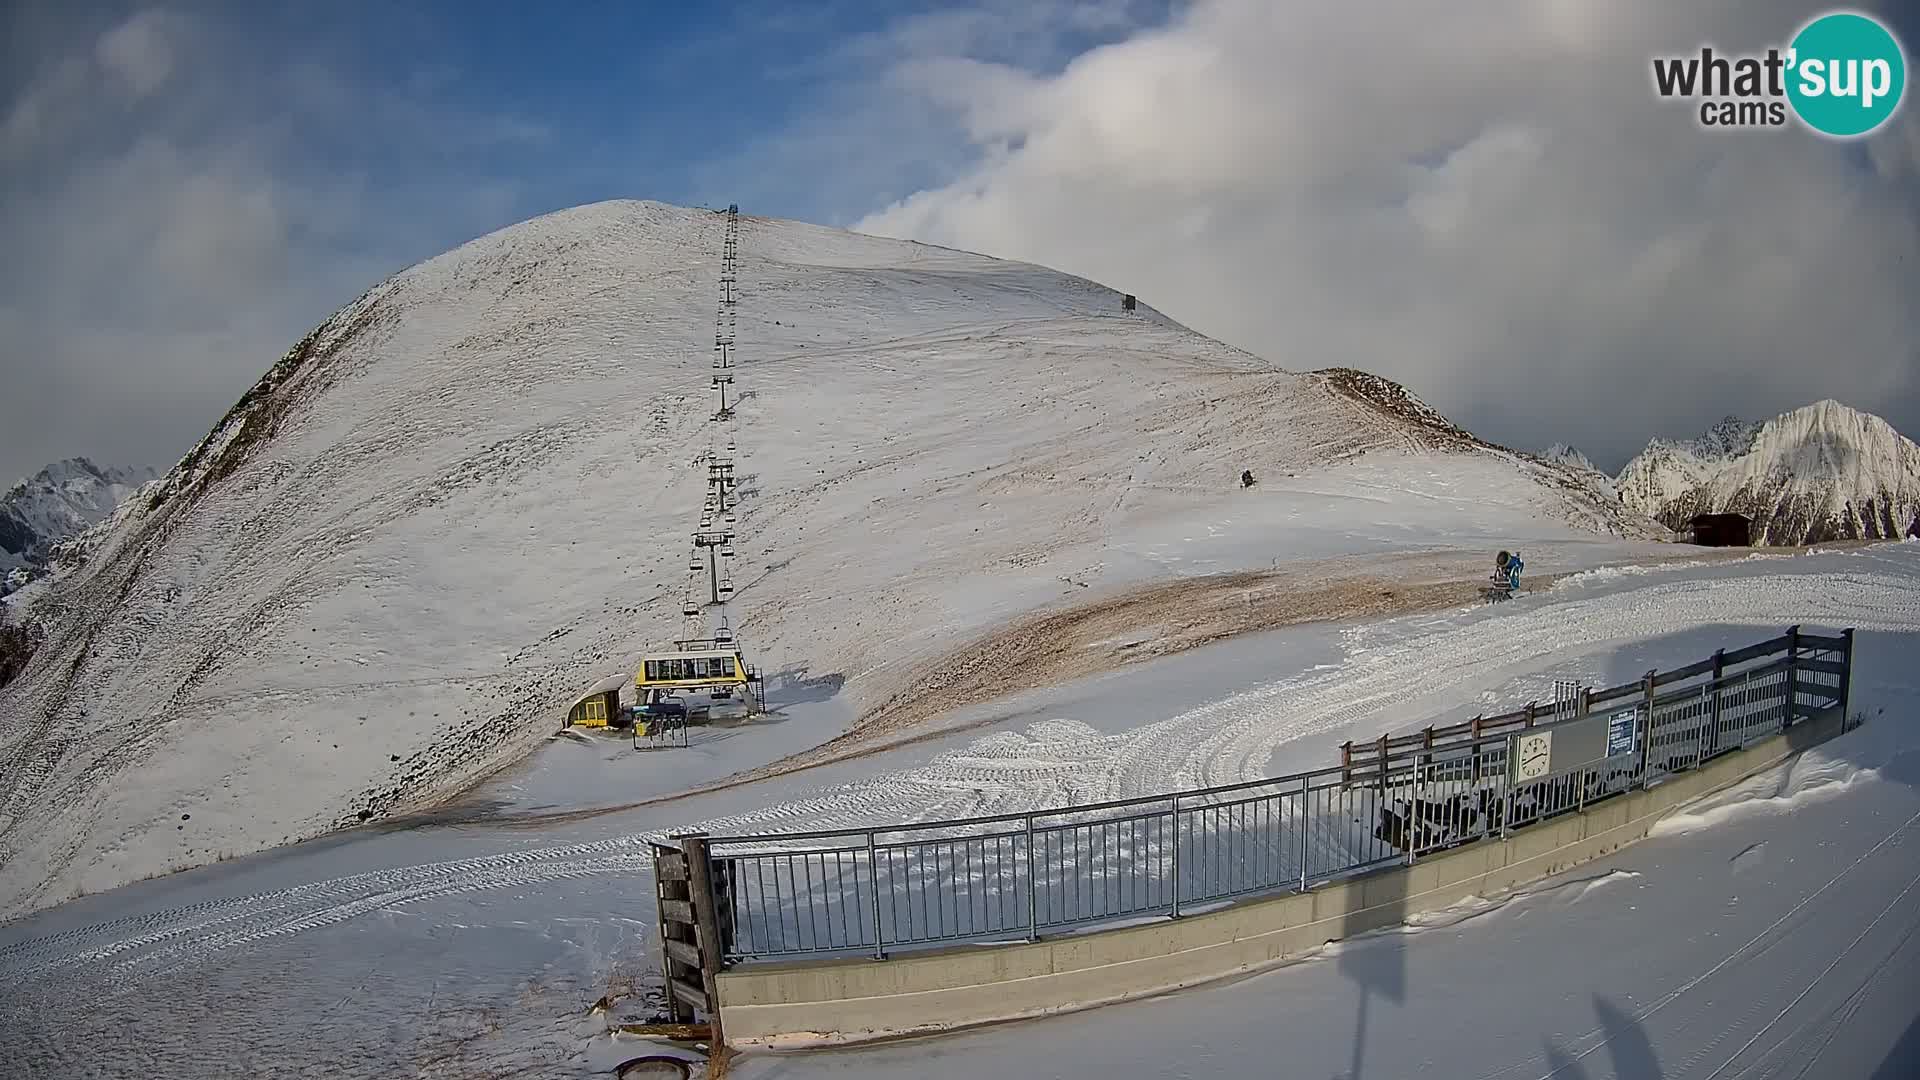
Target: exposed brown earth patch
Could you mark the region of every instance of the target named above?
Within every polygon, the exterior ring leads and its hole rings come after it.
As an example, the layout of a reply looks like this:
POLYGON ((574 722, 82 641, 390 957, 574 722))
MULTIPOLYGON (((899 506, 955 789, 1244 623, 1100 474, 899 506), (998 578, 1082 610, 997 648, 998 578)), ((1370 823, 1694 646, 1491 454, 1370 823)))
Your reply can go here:
MULTIPOLYGON (((933 726, 928 722, 955 710, 1118 669, 1145 660, 1172 655, 1238 635, 1315 622, 1376 618, 1442 611, 1480 602, 1480 590, 1491 565, 1480 554, 1451 551, 1350 557, 1288 565, 1284 568, 1188 578, 1138 587, 1018 619, 917 668, 902 678, 904 689, 866 713, 846 733, 812 748, 689 790, 613 806, 521 815, 480 815, 492 824, 545 825, 659 804, 876 753, 1000 721, 995 715, 968 724, 933 726)), ((1742 559, 1753 549, 1691 549, 1671 555, 1628 560, 1623 565, 1656 566, 1673 562, 1742 559)), ((1546 589, 1568 573, 1528 573, 1528 590, 1546 589)))

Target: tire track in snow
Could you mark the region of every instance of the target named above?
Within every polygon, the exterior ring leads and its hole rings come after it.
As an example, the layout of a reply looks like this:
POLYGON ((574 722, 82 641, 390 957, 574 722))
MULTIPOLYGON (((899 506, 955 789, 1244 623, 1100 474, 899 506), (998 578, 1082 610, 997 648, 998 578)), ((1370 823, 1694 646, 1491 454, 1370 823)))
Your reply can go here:
POLYGON ((1920 629, 1920 600, 1911 595, 1909 577, 1869 573, 1780 575, 1705 582, 1661 582, 1626 594, 1562 601, 1453 624, 1366 652, 1354 651, 1339 666, 1247 691, 1113 736, 1070 720, 1051 720, 1018 732, 1000 731, 915 768, 827 789, 794 800, 694 826, 716 834, 769 831, 803 819, 812 830, 953 817, 948 791, 959 785, 974 795, 972 814, 1016 813, 1076 802, 1106 801, 1265 778, 1273 752, 1284 744, 1352 729, 1410 699, 1440 696, 1486 680, 1490 672, 1593 653, 1595 644, 1628 643, 1719 621, 1783 625, 1790 620, 1844 624, 1868 631, 1920 629))
POLYGON ((637 863, 650 870, 651 856, 642 837, 623 837, 573 845, 508 852, 466 859, 399 867, 316 882, 278 891, 229 897, 73 929, 0 947, 0 978, 25 981, 61 972, 63 980, 105 966, 119 972, 143 950, 164 945, 160 953, 185 963, 235 945, 337 923, 367 911, 467 892, 528 885, 570 876, 629 869, 637 863))
MULTIPOLYGON (((1920 604, 1905 575, 1799 574, 1704 582, 1667 582, 1626 594, 1565 601, 1426 630, 1370 650, 1350 636, 1347 659, 1336 667, 1276 683, 1119 734, 1104 734, 1072 720, 1044 720, 1021 731, 996 732, 914 768, 829 788, 754 811, 700 823, 708 832, 772 831, 795 823, 818 829, 1033 810, 1262 777, 1275 748, 1302 738, 1348 729, 1407 700, 1410 685, 1426 697, 1482 680, 1493 670, 1591 653, 1593 643, 1630 642, 1715 622, 1780 623, 1789 618, 1900 632, 1920 628, 1920 604)), ((647 834, 384 869, 262 893, 222 898, 73 929, 0 947, 0 978, 22 988, 57 980, 60 993, 103 986, 108 994, 260 942, 325 928, 376 911, 486 890, 507 889, 608 874, 647 878, 652 867, 647 834)), ((1314 837, 1314 848, 1328 858, 1344 853, 1334 829, 1314 837)))

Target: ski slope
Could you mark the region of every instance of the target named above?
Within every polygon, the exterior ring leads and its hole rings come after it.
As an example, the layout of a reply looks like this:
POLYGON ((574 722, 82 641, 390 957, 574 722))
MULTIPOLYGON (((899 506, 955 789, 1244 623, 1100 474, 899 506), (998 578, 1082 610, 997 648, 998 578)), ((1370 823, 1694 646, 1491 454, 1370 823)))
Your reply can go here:
MULTIPOLYGON (((482 238, 384 281, 299 342, 155 488, 86 541, 87 563, 19 594, 47 636, 22 678, 0 689, 0 916, 426 807, 523 755, 560 724, 573 694, 678 637, 707 453, 716 438, 708 392, 724 215, 622 201, 558 212, 482 238)), ((750 216, 741 222, 736 368, 741 511, 732 623, 773 686, 837 686, 834 721, 786 731, 795 750, 826 739, 910 684, 914 668, 1017 614, 1139 582, 1358 551, 1643 533, 1650 524, 1596 498, 1560 467, 1480 445, 1384 381, 1354 373, 1296 374, 1193 333, 1099 285, 1034 266, 750 216), (1237 490, 1242 468, 1261 484, 1237 490)))
POLYGON ((1918 814, 1920 543, 1669 568, 1594 570, 1507 605, 1245 638, 1044 693, 992 727, 709 795, 535 829, 475 821, 356 832, 87 897, 0 927, 0 1047, 24 1076, 236 1076, 269 1069, 342 1077, 578 1075, 648 1051, 646 1042, 611 1036, 586 1006, 649 965, 654 949, 647 835, 701 822, 837 824, 944 813, 976 797, 999 809, 1166 787, 1185 778, 1328 762, 1332 744, 1548 695, 1555 678, 1613 682, 1801 623, 1809 629, 1859 628, 1854 704, 1867 725, 1713 801, 1685 808, 1646 842, 1526 892, 1416 919, 1410 933, 1376 935, 1247 982, 1044 1021, 862 1051, 741 1059, 734 1076, 1159 1075, 1280 1075, 1525 1077, 1774 1076, 1869 1077, 1919 1011, 1912 976, 1918 814), (142 1037, 130 1045, 121 1032, 137 1007, 142 1037), (1411 670, 1428 680, 1429 693, 1395 682, 1411 670))

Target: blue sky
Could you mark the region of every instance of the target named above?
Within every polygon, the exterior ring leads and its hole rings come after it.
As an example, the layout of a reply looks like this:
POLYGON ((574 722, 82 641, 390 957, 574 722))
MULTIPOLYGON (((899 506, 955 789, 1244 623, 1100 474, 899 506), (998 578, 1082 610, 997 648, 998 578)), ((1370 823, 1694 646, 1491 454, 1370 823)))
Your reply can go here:
MULTIPOLYGON (((1440 18, 1421 0, 1324 5, 1264 0, 977 0, 949 3, 373 3, 25 3, 0 11, 0 305, 0 480, 68 455, 166 467, 300 334, 382 277, 480 234, 550 210, 619 196, 718 205, 1030 259, 1132 292, 1191 326, 1295 369, 1353 365, 1397 379, 1476 432, 1526 448, 1568 440, 1613 466, 1651 435, 1685 435, 1728 413, 1760 417, 1831 395, 1920 431, 1920 318, 1912 305, 1920 228, 1920 108, 1864 143, 1842 148, 1797 131, 1711 136, 1649 90, 1649 56, 1773 44, 1816 9, 1790 0, 1563 0, 1550 4, 1463 0, 1440 18)), ((1866 4, 1915 41, 1913 3, 1866 4)))
POLYGON ((188 4, 170 8, 216 24, 233 82, 267 86, 288 62, 325 81, 342 106, 382 101, 399 104, 442 129, 364 127, 327 111, 323 88, 313 88, 293 161, 331 171, 361 171, 373 183, 438 190, 454 175, 471 185, 499 184, 513 221, 550 209, 636 194, 687 205, 740 200, 746 192, 757 212, 844 226, 890 201, 946 181, 974 156, 938 109, 876 108, 871 96, 892 66, 921 52, 971 56, 1043 74, 1058 71, 1072 56, 1166 18, 1164 3, 1127 4, 1105 31, 1037 15, 1049 5, 1034 5, 1003 36, 989 25, 1028 5, 861 2, 688 4, 589 2, 560 7, 505 2, 388 4, 361 1, 323 5, 188 4), (858 169, 820 169, 853 142, 861 152, 858 169), (891 140, 897 152, 877 154, 891 140))
POLYGON ((0 362, 13 405, 0 407, 0 476, 21 475, 60 455, 169 464, 295 336, 383 276, 473 237, 547 211, 609 198, 639 197, 687 205, 741 203, 760 213, 844 226, 913 192, 942 185, 978 158, 946 108, 888 88, 901 66, 928 57, 966 57, 1048 74, 1084 50, 1168 17, 1158 0, 1030 4, 778 3, 379 3, 22 4, 9 6, 1 55, 1 233, 18 256, 1 270, 0 362))

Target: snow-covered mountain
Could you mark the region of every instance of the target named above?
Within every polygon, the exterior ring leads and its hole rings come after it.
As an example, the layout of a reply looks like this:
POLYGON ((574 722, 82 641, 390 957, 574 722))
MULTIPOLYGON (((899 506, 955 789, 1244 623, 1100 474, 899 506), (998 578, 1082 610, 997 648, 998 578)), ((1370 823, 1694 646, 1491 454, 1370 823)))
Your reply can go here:
POLYGON ((1556 443, 1549 446, 1540 456, 1544 459, 1587 472, 1600 472, 1585 454, 1576 448, 1563 443, 1556 443))
MULTIPOLYGON (((1583 452, 1567 444, 1557 443, 1550 446, 1538 456, 1542 460, 1559 466, 1585 489, 1598 504, 1625 508, 1622 496, 1614 478, 1600 471, 1583 452)), ((1628 509, 1626 517, 1640 517, 1638 511, 1628 509)))
POLYGON ((690 551, 713 449, 738 439, 739 517, 732 623, 772 683, 840 675, 851 713, 908 690, 912 670, 1011 617, 1098 589, 1349 551, 1362 527, 1426 544, 1451 535, 1490 549, 1504 538, 1636 530, 1649 523, 1596 499, 1568 469, 1485 445, 1386 380, 1345 369, 1296 374, 1196 334, 1100 285, 1030 265, 782 221, 741 217, 737 303, 721 329, 736 337, 731 423, 710 419, 724 214, 620 201, 555 213, 476 240, 381 283, 297 343, 192 451, 43 583, 30 610, 39 640, 20 677, 0 690, 0 912, 292 840, 426 803, 517 757, 557 727, 573 693, 681 635, 690 551))
MULTIPOLYGON (((0 579, 20 580, 12 571, 33 569, 45 562, 55 545, 71 539, 109 517, 125 499, 158 474, 151 468, 102 468, 82 456, 53 463, 0 495, 0 579)), ((0 594, 10 590, 10 586, 0 583, 0 594)))
POLYGON ((1792 545, 1843 539, 1900 538, 1920 517, 1920 448, 1882 419, 1829 399, 1781 415, 1758 425, 1727 418, 1699 439, 1676 442, 1656 441, 1626 465, 1617 482, 1626 504, 1676 529, 1685 529, 1695 514, 1732 511, 1753 517, 1755 544, 1792 545))

